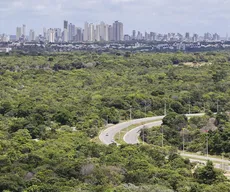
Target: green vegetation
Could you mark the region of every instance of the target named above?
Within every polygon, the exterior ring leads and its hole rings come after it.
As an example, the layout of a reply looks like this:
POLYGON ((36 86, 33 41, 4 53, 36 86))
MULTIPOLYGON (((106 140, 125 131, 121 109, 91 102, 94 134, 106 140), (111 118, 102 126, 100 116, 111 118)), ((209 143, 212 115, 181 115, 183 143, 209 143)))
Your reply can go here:
MULTIPOLYGON (((180 157, 174 147, 160 148, 151 135, 151 129, 146 136, 146 141, 155 145, 134 146, 122 145, 118 147, 114 145, 104 146, 91 141, 107 123, 115 123, 129 119, 130 105, 132 109, 132 118, 140 118, 148 116, 163 115, 165 102, 167 106, 167 111, 171 113, 164 120, 165 144, 181 148, 181 129, 186 128, 193 139, 186 141, 186 148, 190 151, 199 151, 205 147, 195 140, 203 139, 204 134, 200 131, 207 123, 212 112, 220 111, 215 119, 216 130, 209 131, 210 141, 210 153, 217 154, 224 152, 229 154, 229 117, 224 112, 230 110, 230 53, 160 54, 102 54, 79 52, 78 53, 58 54, 35 56, 10 55, 0 56, 0 187, 0 191, 46 192, 93 191, 115 191, 119 192, 132 191, 166 191, 191 192, 228 191, 230 184, 223 175, 223 173, 214 169, 212 164, 208 163, 206 167, 198 168, 193 172, 196 165, 180 157), (190 105, 191 113, 206 111, 209 116, 189 119, 177 114, 188 113, 190 105), (185 62, 202 63, 207 63, 207 65, 197 66, 185 66, 185 62)), ((159 134, 156 129, 155 135, 159 134)))
POLYGON ((201 117, 192 117, 189 121, 185 115, 181 115, 176 113, 169 113, 163 120, 162 126, 158 127, 153 127, 152 129, 142 130, 141 132, 141 136, 147 143, 162 146, 162 131, 163 133, 163 141, 165 145, 174 146, 181 150, 183 149, 183 142, 184 144, 184 149, 190 152, 200 152, 206 155, 207 151, 207 143, 208 145, 208 153, 212 155, 223 155, 228 158, 230 157, 229 140, 230 126, 229 122, 230 120, 230 116, 226 113, 218 113, 214 118, 214 115, 211 117, 208 115, 201 117))

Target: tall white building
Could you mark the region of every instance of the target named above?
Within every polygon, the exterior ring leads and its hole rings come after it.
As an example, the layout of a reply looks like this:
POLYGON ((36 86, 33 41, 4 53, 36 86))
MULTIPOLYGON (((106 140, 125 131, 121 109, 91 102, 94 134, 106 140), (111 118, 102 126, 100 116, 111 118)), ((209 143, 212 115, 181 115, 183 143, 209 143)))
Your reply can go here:
POLYGON ((100 24, 100 39, 101 41, 105 40, 105 24, 106 23, 102 22, 100 24))
POLYGON ((35 31, 31 29, 29 33, 29 41, 32 42, 30 41, 35 41, 35 31))
POLYGON ((75 41, 80 42, 84 41, 83 40, 83 30, 81 28, 77 27, 76 28, 76 32, 75 41))
POLYGON ((89 25, 86 21, 85 23, 84 28, 84 35, 83 40, 85 41, 89 41, 89 25))
POLYGON ((47 32, 46 28, 43 28, 43 37, 46 41, 47 39, 47 32))
POLYGON ((88 41, 93 42, 95 41, 95 37, 94 33, 95 33, 94 29, 94 25, 92 23, 90 24, 89 25, 88 31, 89 29, 88 33, 89 31, 89 37, 88 41))
POLYGON ((55 42, 61 42, 62 40, 62 33, 60 28, 54 28, 55 34, 55 42))
POLYGON ((63 40, 64 42, 68 42, 68 29, 64 29, 63 34, 63 40))
POLYGON ((50 28, 48 31, 48 40, 50 43, 54 43, 55 41, 55 30, 50 28))
POLYGON ((17 41, 21 38, 22 34, 22 28, 21 27, 17 27, 16 30, 16 39, 17 41))
POLYGON ((10 39, 8 35, 4 34, 0 34, 0 42, 8 42, 10 39))
POLYGON ((113 36, 114 38, 113 31, 113 26, 109 25, 108 28, 108 39, 109 41, 113 41, 114 40, 113 36))
POLYGON ((100 41, 100 25, 96 25, 95 35, 95 39, 96 41, 100 41))
POLYGON ((107 41, 109 41, 109 25, 107 23, 105 26, 105 36, 104 40, 107 41))
POLYGON ((64 42, 68 42, 69 40, 69 36, 68 25, 68 21, 64 20, 63 31, 63 40, 64 42))
POLYGON ((68 39, 71 43, 74 39, 75 34, 76 36, 76 29, 75 24, 74 26, 71 22, 69 25, 68 32, 68 39))
POLYGON ((26 37, 26 25, 23 25, 22 28, 22 34, 24 37, 25 39, 26 37))

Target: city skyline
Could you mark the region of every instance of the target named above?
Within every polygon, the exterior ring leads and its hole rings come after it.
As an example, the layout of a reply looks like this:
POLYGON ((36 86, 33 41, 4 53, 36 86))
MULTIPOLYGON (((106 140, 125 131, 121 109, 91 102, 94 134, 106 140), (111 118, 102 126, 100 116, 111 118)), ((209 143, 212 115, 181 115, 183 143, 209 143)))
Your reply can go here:
POLYGON ((218 0, 204 0, 197 2, 187 0, 186 2, 177 0, 173 1, 166 0, 162 1, 158 0, 144 0, 140 1, 136 0, 90 0, 80 1, 60 0, 52 1, 48 0, 44 1, 26 0, 13 0, 11 1, 1 0, 0 5, 0 33, 15 34, 15 26, 22 23, 26 24, 28 28, 32 29, 38 33, 42 33, 43 27, 52 28, 61 27, 61 22, 63 19, 70 20, 77 26, 82 26, 83 21, 88 21, 90 23, 98 23, 103 20, 106 23, 111 23, 117 20, 122 21, 126 27, 125 28, 124 34, 130 34, 134 28, 138 31, 154 31, 159 33, 176 32, 184 33, 188 31, 191 33, 203 34, 208 31, 212 33, 216 32, 223 36, 230 32, 230 26, 228 21, 230 17, 228 9, 230 2, 218 0))
POLYGON ((28 35, 26 28, 27 29, 25 24, 22 25, 22 27, 16 27, 16 36, 14 37, 11 35, 0 34, 0 41, 18 41, 22 42, 41 41, 54 43, 57 42, 98 42, 103 41, 107 42, 116 41, 114 42, 123 41, 137 40, 156 41, 185 41, 189 42, 206 41, 210 41, 229 40, 227 35, 226 37, 222 37, 217 33, 212 34, 208 32, 201 36, 197 33, 191 34, 187 31, 184 35, 180 33, 175 33, 171 32, 164 34, 153 32, 145 32, 143 33, 134 29, 131 34, 124 34, 124 26, 122 22, 116 21, 111 24, 107 24, 102 21, 98 24, 91 23, 85 22, 83 28, 77 26, 66 20, 63 20, 63 28, 43 28, 43 33, 36 36, 36 32, 31 28, 28 35))
POLYGON ((83 27, 79 27, 72 23, 64 19, 63 24, 63 28, 43 28, 43 33, 38 35, 34 29, 28 29, 28 32, 25 24, 16 27, 16 35, 0 34, 0 42, 15 41, 26 42, 30 42, 34 41, 38 42, 40 41, 53 43, 68 42, 102 42, 100 41, 109 42, 114 42, 135 40, 156 41, 184 41, 189 42, 208 41, 212 41, 229 40, 228 35, 222 37, 217 33, 213 33, 207 32, 202 35, 195 33, 186 32, 185 34, 170 32, 162 34, 163 33, 149 32, 141 32, 134 29, 131 34, 124 34, 124 26, 122 22, 118 21, 113 22, 112 24, 108 24, 103 21, 97 24, 85 22, 83 27))

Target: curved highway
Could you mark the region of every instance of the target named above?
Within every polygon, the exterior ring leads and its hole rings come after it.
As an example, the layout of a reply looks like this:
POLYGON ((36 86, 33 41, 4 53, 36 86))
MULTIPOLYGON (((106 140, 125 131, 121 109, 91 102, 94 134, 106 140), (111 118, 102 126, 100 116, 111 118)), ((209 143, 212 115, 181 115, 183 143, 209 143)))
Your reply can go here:
POLYGON ((141 129, 146 128, 150 128, 154 126, 160 126, 162 123, 161 119, 160 121, 158 121, 142 125, 135 128, 128 132, 124 135, 123 140, 128 144, 135 144, 139 143, 138 137, 139 137, 141 129))
MULTIPOLYGON (((162 123, 162 121, 160 120, 152 123, 151 123, 140 126, 133 129, 126 133, 123 138, 124 141, 129 144, 135 144, 139 143, 138 138, 140 134, 140 130, 144 128, 150 128, 154 126, 160 126, 162 123)), ((187 117, 202 116, 204 115, 204 113, 201 113, 197 114, 186 114, 187 117)))
MULTIPOLYGON (((115 135, 117 134, 121 131, 130 126, 135 124, 144 123, 152 121, 159 121, 163 119, 165 117, 163 116, 154 116, 156 117, 151 117, 139 119, 131 120, 127 122, 120 123, 116 125, 110 127, 106 129, 100 133, 99 138, 101 142, 107 145, 114 143, 116 143, 116 141, 114 139, 115 135)), ((135 133, 131 132, 131 137, 129 133, 127 137, 128 138, 133 138, 137 137, 138 139, 139 133, 135 133)), ((189 117, 196 116, 200 116, 204 115, 204 113, 200 113, 198 114, 193 114, 185 115, 189 117)), ((135 144, 136 139, 135 142, 133 139, 133 143, 131 140, 130 144, 134 144, 135 144)))
MULTIPOLYGON (((154 117, 139 119, 133 120, 126 122, 121 123, 110 127, 100 133, 99 138, 101 142, 107 145, 114 143, 119 144, 114 141, 114 139, 115 135, 126 128, 127 128, 131 125, 137 124, 144 123, 143 125, 136 127, 125 134, 123 138, 126 143, 131 144, 135 144, 139 143, 138 138, 140 134, 140 130, 144 128, 150 128, 154 126, 159 126, 162 124, 162 120, 165 116, 156 116, 158 117, 154 117), (155 121, 150 123, 146 123, 146 122, 155 121)), ((192 161, 196 161, 206 163, 207 159, 215 162, 214 164, 216 168, 224 169, 226 171, 230 171, 229 160, 220 159, 220 158, 211 157, 207 157, 200 155, 184 153, 181 153, 181 156, 189 158, 192 161)), ((185 116, 189 117, 198 116, 203 116, 204 114, 205 113, 201 113, 197 114, 188 114, 185 116)))
POLYGON ((114 140, 115 135, 124 129, 127 128, 132 125, 141 123, 145 123, 145 122, 161 120, 165 117, 163 116, 155 116, 157 117, 152 117, 139 119, 131 120, 127 122, 120 123, 116 125, 110 127, 106 129, 100 133, 99 138, 101 142, 107 145, 114 143, 117 143, 114 140))

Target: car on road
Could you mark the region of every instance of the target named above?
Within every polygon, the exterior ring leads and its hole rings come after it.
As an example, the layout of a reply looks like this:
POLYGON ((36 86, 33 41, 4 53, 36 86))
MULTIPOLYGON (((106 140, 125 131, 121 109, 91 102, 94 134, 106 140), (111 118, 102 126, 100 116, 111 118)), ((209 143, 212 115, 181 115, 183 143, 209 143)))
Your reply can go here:
POLYGON ((110 134, 106 133, 106 137, 107 136, 110 134))

